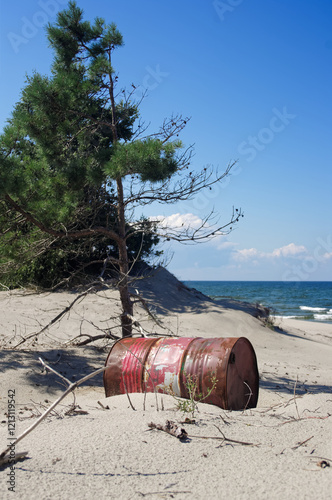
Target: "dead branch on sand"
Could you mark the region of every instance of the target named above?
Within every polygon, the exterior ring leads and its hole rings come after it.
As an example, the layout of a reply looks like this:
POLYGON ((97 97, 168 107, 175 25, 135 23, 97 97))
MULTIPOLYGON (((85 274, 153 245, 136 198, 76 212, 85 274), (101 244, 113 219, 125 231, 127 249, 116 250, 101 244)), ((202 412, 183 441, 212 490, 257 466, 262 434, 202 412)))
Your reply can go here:
POLYGON ((298 443, 298 444, 291 448, 292 450, 296 450, 297 449, 306 443, 314 437, 315 436, 312 436, 303 441, 298 443))
POLYGON ((166 425, 156 424, 152 422, 147 425, 151 429, 155 429, 160 430, 169 434, 177 438, 182 441, 184 441, 188 440, 188 435, 185 429, 179 427, 172 421, 167 420, 165 424, 166 425))
MULTIPOLYGON (((68 384, 66 391, 41 415, 35 422, 16 438, 15 443, 15 448, 18 443, 38 426, 54 409, 65 397, 76 389, 80 385, 91 378, 98 374, 103 372, 107 367, 105 366, 96 370, 88 375, 75 382, 71 382, 62 375, 50 367, 40 358, 39 359, 40 361, 45 368, 53 373, 57 375, 68 384)), ((11 444, 0 454, 0 465, 2 460, 7 461, 6 456, 11 450, 11 444)))
POLYGON ((294 397, 293 395, 294 403, 295 405, 298 418, 298 420, 300 420, 300 416, 297 404, 296 397, 296 388, 298 380, 298 376, 297 375, 296 380, 294 387, 294 397))
MULTIPOLYGON (((7 463, 12 463, 13 457, 10 455, 6 455, 2 459, 0 455, 0 466, 1 466, 7 463)), ((15 462, 19 460, 22 460, 27 457, 28 453, 29 452, 25 451, 23 452, 15 453, 15 462)))
POLYGON ((32 338, 34 338, 38 336, 58 321, 73 307, 75 303, 82 299, 90 292, 95 289, 94 285, 87 290, 79 295, 67 306, 54 318, 45 326, 39 331, 31 334, 24 338, 17 344, 13 347, 14 349, 20 346, 28 340, 32 338))
POLYGON ((181 440, 182 441, 186 441, 192 438, 199 439, 209 439, 222 440, 222 443, 218 446, 220 446, 226 441, 231 443, 243 445, 248 446, 260 446, 257 444, 235 440, 226 437, 219 427, 215 426, 222 435, 222 437, 216 436, 206 436, 188 435, 185 429, 178 427, 174 422, 167 420, 165 425, 157 424, 152 422, 147 425, 151 429, 155 429, 163 431, 181 440))
POLYGON ((231 443, 238 444, 246 446, 259 446, 259 443, 253 443, 245 442, 237 440, 234 440, 226 437, 225 435, 218 426, 214 425, 220 433, 221 433, 222 437, 214 436, 210 436, 206 437, 202 436, 189 436, 191 437, 203 439, 211 439, 222 440, 222 443, 218 446, 220 446, 226 441, 231 443))
MULTIPOLYGON (((77 347, 84 346, 96 341, 105 339, 108 340, 118 340, 120 337, 111 332, 111 330, 120 328, 121 320, 120 315, 106 319, 115 323, 113 327, 101 328, 90 320, 83 317, 81 323, 80 333, 71 339, 65 342, 65 345, 72 344, 77 347), (100 332, 95 335, 81 332, 83 322, 87 322, 96 330, 100 332)), ((13 346, 13 349, 18 348, 31 339, 36 339, 43 333, 58 322, 73 309, 74 305, 80 303, 88 294, 93 293, 97 294, 101 286, 107 290, 114 290, 114 286, 99 282, 92 282, 85 291, 81 293, 50 321, 44 326, 40 325, 40 329, 25 336, 21 335, 21 340, 13 346)), ((170 329, 163 325, 156 315, 151 310, 147 302, 140 295, 136 288, 134 293, 129 294, 134 297, 133 304, 139 303, 153 323, 168 332, 162 336, 176 336, 170 329)), ((133 325, 141 336, 145 337, 160 334, 150 332, 143 328, 139 320, 134 316, 127 314, 133 325)), ((104 298, 110 298, 105 296, 104 298)))

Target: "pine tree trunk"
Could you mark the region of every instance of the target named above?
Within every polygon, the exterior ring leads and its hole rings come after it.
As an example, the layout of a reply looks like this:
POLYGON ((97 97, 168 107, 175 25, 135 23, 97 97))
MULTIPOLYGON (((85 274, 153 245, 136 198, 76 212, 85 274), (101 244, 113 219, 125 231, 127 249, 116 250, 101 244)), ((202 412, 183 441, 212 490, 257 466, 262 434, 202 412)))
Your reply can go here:
MULTIPOLYGON (((119 239, 117 243, 119 254, 119 267, 120 273, 118 285, 122 309, 121 319, 122 333, 122 337, 127 337, 132 335, 132 327, 133 305, 130 297, 129 286, 129 266, 126 239, 126 232, 125 209, 123 187, 122 179, 119 175, 116 180, 117 188, 117 197, 118 233, 119 239)), ((111 125, 113 138, 113 146, 118 142, 116 111, 114 96, 114 83, 112 73, 109 73, 109 93, 111 105, 112 117, 112 121, 111 125)), ((111 49, 109 52, 109 62, 111 65, 111 49)))
POLYGON ((120 295, 122 309, 121 320, 122 333, 122 337, 126 337, 131 336, 132 332, 132 325, 133 305, 130 297, 129 290, 128 276, 126 272, 120 268, 120 272, 121 274, 118 286, 120 295))
POLYGON ((119 267, 120 271, 119 282, 118 284, 122 309, 121 319, 122 333, 122 337, 127 337, 132 335, 132 327, 133 305, 130 297, 129 286, 129 268, 128 255, 126 241, 126 230, 124 206, 123 191, 122 178, 117 178, 118 210, 118 227, 119 239, 118 243, 119 257, 119 267))

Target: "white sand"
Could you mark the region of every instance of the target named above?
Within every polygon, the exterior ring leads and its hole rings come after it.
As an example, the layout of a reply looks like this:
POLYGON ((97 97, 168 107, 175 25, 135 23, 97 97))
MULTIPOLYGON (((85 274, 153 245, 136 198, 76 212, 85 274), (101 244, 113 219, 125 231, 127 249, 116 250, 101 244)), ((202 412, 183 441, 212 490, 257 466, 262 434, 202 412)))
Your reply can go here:
MULTIPOLYGON (((17 463, 15 471, 15 493, 22 499, 112 498, 116 499, 155 498, 197 499, 244 498, 331 499, 332 476, 332 325, 280 319, 277 332, 268 328, 252 315, 255 311, 254 307, 229 301, 221 305, 203 299, 200 294, 186 289, 163 269, 155 278, 137 284, 137 288, 153 308, 165 327, 180 336, 223 337, 247 337, 253 345, 257 356, 260 375, 260 391, 257 409, 232 412, 200 403, 195 425, 181 424, 185 416, 175 409, 173 397, 158 395, 158 412, 154 394, 148 394, 144 410, 142 394, 130 395, 136 411, 131 409, 126 395, 105 399, 101 374, 77 389, 75 403, 83 413, 64 415, 75 399, 70 394, 55 411, 18 445, 16 451, 28 451, 28 459, 17 463), (149 429, 148 422, 164 424, 168 418, 185 428, 191 438, 186 444, 163 432, 149 429), (223 438, 253 443, 249 446, 215 438, 223 438), (321 468, 322 459, 331 466, 321 468), (204 440, 196 436, 211 437, 204 440)), ((97 328, 113 327, 116 323, 113 319, 120 311, 116 292, 104 291, 89 295, 76 302, 70 312, 43 333, 13 350, 22 338, 39 331, 78 296, 73 293, 31 294, 16 292, 0 292, 0 366, 1 380, 0 403, 0 453, 8 443, 7 406, 7 390, 15 390, 16 436, 33 423, 38 415, 63 392, 63 384, 54 374, 43 372, 37 356, 42 356, 48 364, 71 380, 76 380, 103 365, 111 346, 100 340, 99 348, 91 346, 77 347, 65 343, 80 334, 95 335, 101 333, 97 328)), ((14 498, 7 482, 10 468, 0 466, 1 498, 14 498)), ((151 332, 169 332, 152 324, 141 307, 134 314, 145 329, 151 332)))

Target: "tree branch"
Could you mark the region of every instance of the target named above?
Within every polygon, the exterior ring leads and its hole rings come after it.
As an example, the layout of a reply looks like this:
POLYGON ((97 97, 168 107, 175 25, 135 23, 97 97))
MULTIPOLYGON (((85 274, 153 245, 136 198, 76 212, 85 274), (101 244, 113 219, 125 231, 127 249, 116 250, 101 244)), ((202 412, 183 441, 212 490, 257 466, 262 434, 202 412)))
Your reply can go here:
POLYGON ((121 242, 121 238, 119 236, 115 231, 102 227, 98 227, 91 229, 87 229, 76 231, 69 232, 65 231, 59 231, 49 228, 39 221, 30 213, 26 211, 21 207, 7 194, 5 196, 6 201, 18 212, 22 214, 26 220, 30 222, 36 226, 44 232, 58 238, 66 238, 75 239, 83 237, 91 236, 97 234, 103 234, 107 236, 116 242, 121 242))
POLYGON ((36 337, 42 333, 48 328, 58 321, 65 314, 70 310, 77 301, 83 298, 90 292, 94 289, 94 287, 90 287, 90 288, 81 294, 76 297, 71 303, 54 318, 44 327, 38 332, 30 334, 13 347, 14 349, 18 347, 24 343, 28 340, 34 337, 36 337))
MULTIPOLYGON (((157 184, 147 183, 142 183, 139 178, 133 176, 130 184, 127 189, 128 191, 125 202, 126 205, 139 206, 149 205, 156 201, 160 203, 173 204, 179 201, 184 201, 192 199, 197 193, 206 188, 210 188, 214 185, 220 182, 229 175, 231 170, 236 163, 235 161, 228 165, 226 169, 222 174, 210 167, 206 167, 201 171, 197 173, 189 172, 188 176, 175 181, 171 178, 157 184)), ((178 173, 185 169, 191 160, 187 157, 191 155, 191 148, 188 148, 181 158, 183 166, 178 169, 178 173)))

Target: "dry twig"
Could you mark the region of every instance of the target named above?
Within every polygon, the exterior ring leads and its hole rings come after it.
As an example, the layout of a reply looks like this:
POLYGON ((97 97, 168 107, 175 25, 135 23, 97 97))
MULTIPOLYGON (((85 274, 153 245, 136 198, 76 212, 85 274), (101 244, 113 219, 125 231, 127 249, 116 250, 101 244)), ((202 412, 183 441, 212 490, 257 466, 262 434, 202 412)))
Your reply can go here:
POLYGON ((222 437, 214 436, 203 436, 189 435, 190 438, 209 439, 223 440, 221 444, 226 441, 231 443, 244 445, 247 446, 258 446, 259 444, 252 443, 240 441, 238 440, 234 440, 226 437, 223 432, 222 432, 218 426, 214 425, 222 435, 222 437))
POLYGON ((299 421, 301 419, 300 416, 298 409, 297 403, 296 400, 296 388, 298 380, 298 376, 297 375, 296 381, 294 387, 294 401, 295 405, 298 418, 299 421))
POLYGON ((129 396, 125 380, 123 372, 122 373, 122 378, 126 394, 130 405, 132 409, 132 410, 136 411, 135 407, 133 405, 129 396))
POLYGON ((299 443, 290 449, 295 450, 297 449, 306 443, 314 437, 315 436, 312 436, 302 442, 299 443))

